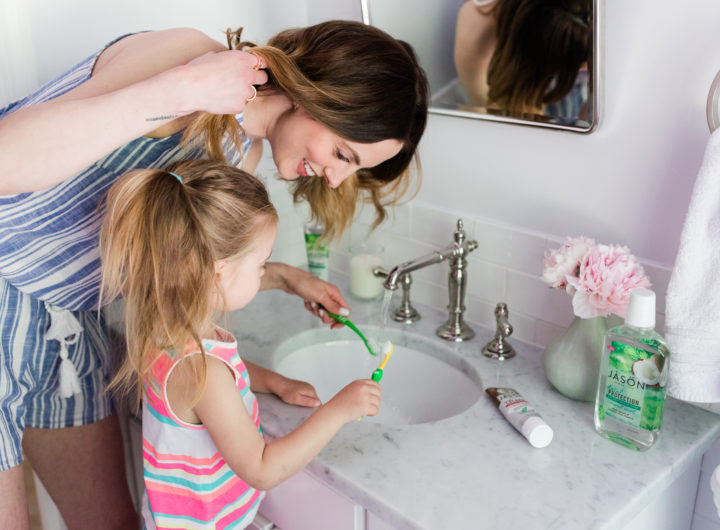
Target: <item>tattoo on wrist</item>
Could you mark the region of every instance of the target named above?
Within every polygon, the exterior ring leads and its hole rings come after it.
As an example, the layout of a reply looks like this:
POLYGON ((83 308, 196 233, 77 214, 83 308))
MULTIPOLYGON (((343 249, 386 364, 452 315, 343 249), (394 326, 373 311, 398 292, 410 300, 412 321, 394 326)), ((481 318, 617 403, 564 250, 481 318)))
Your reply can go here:
POLYGON ((170 120, 180 117, 177 115, 163 115, 159 116, 146 118, 146 121, 159 121, 170 120))

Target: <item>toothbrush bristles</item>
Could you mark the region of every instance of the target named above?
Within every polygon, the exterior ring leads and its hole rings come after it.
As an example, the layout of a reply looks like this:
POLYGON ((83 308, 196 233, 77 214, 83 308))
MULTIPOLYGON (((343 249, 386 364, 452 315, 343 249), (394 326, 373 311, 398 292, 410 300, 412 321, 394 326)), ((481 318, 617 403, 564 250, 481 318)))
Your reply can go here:
POLYGON ((393 344, 388 339, 383 345, 382 352, 384 355, 388 355, 392 353, 393 349, 393 344))

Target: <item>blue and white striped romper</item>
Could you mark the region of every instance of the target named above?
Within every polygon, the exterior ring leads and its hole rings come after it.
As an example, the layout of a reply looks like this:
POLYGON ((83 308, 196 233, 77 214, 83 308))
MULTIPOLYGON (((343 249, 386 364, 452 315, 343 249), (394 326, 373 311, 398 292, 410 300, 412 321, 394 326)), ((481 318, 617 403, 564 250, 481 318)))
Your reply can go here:
MULTIPOLYGON (((22 463, 21 441, 24 427, 57 428, 81 425, 94 422, 110 414, 112 407, 109 396, 105 393, 110 365, 110 352, 104 321, 98 319, 99 284, 101 279, 98 236, 102 218, 96 206, 117 178, 130 170, 152 167, 161 168, 175 161, 203 157, 203 148, 178 145, 182 132, 163 138, 140 137, 120 147, 81 172, 47 190, 0 197, 0 471, 22 463), (71 397, 62 397, 58 390, 61 354, 72 362, 79 378, 71 397), (83 330, 60 341, 45 336, 69 315, 73 315, 83 330)), ((55 98, 78 86, 90 78, 96 59, 107 46, 35 92, 0 110, 0 119, 16 110, 55 98)), ((239 165, 242 155, 226 141, 226 153, 230 163, 239 165)), ((246 153, 251 141, 246 139, 243 145, 246 153)))

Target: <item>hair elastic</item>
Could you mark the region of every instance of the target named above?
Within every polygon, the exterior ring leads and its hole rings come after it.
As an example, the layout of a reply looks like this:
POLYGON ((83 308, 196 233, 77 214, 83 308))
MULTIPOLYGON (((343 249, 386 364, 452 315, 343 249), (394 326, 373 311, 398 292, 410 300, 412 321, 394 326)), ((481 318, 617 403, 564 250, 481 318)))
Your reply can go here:
POLYGON ((173 172, 168 171, 169 174, 173 176, 182 184, 183 184, 183 181, 181 177, 177 174, 173 172))

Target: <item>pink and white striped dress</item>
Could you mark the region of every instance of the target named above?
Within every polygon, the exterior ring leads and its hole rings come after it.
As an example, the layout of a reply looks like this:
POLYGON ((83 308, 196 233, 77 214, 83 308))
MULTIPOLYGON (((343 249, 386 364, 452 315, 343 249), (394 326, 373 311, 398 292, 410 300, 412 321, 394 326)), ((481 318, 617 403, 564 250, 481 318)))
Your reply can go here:
MULTIPOLYGON (((185 423, 175 415, 168 404, 166 386, 170 373, 182 358, 174 351, 164 351, 152 367, 150 375, 145 381, 146 395, 143 404, 143 444, 144 478, 146 489, 142 512, 146 528, 153 529, 245 528, 254 518, 264 493, 249 486, 231 470, 219 452, 204 425, 185 423)), ((237 351, 237 342, 227 331, 219 330, 222 340, 203 339, 205 354, 223 360, 232 370, 249 414, 259 429, 258 401, 250 390, 250 382, 247 370, 237 351)), ((199 349, 189 348, 184 355, 201 354, 199 349)))

